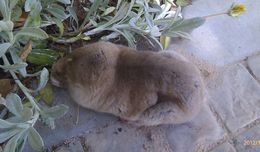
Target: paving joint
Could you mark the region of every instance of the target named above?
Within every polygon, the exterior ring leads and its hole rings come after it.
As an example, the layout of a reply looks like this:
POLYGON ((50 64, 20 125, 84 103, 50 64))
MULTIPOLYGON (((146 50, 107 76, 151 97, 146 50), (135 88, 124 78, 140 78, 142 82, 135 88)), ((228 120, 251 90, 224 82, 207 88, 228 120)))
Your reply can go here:
MULTIPOLYGON (((206 150, 207 151, 211 151, 215 149, 217 147, 226 142, 230 140, 232 140, 233 143, 234 141, 234 139, 239 135, 245 132, 258 125, 260 125, 260 118, 259 118, 255 120, 250 123, 239 129, 233 133, 227 134, 223 136, 223 137, 215 142, 209 146, 208 147, 206 150)), ((235 146, 229 142, 234 148, 237 152, 238 151, 236 146, 235 146)))
MULTIPOLYGON (((226 125, 221 117, 212 105, 209 102, 208 107, 209 105, 210 110, 213 114, 217 122, 224 131, 227 134, 222 137, 222 138, 211 144, 207 147, 207 151, 210 151, 219 146, 225 142, 229 140, 228 136, 229 137, 232 133, 228 128, 227 125, 226 125)), ((229 141, 229 142, 234 148, 235 149, 236 149, 232 140, 229 141)))
POLYGON ((257 83, 260 84, 260 80, 257 79, 257 78, 249 66, 247 60, 249 59, 247 58, 246 57, 244 64, 245 67, 250 74, 257 83))

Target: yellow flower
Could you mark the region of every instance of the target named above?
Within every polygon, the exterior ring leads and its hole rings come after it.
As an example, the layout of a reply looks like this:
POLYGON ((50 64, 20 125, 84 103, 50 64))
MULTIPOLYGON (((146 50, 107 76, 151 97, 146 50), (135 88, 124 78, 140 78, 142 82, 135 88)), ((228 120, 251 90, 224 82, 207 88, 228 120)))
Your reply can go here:
POLYGON ((246 9, 247 9, 245 5, 241 4, 233 4, 228 13, 230 16, 235 17, 239 16, 242 12, 246 11, 246 9))

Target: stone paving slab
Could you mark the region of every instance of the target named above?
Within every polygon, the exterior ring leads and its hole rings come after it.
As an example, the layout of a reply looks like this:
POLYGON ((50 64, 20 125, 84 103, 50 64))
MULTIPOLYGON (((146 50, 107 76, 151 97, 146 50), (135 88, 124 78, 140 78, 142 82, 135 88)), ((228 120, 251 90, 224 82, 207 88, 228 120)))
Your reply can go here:
POLYGON ((174 40, 170 48, 181 51, 190 53, 196 56, 213 64, 222 66, 240 61, 247 57, 260 52, 260 10, 259 8, 260 4, 260 0, 241 0, 237 1, 217 0, 194 0, 192 5, 188 6, 184 9, 183 13, 186 18, 201 16, 206 16, 210 14, 218 13, 226 11, 231 6, 233 2, 244 3, 247 7, 247 11, 238 18, 232 18, 226 15, 212 18, 208 19, 205 24, 200 27, 192 32, 192 40, 174 40))
POLYGON ((230 143, 226 142, 227 143, 221 144, 221 145, 217 147, 213 150, 210 152, 238 152, 236 150, 230 143))
MULTIPOLYGON (((224 133, 218 125, 211 112, 206 105, 195 119, 188 123, 180 125, 165 125, 154 127, 137 127, 128 125, 124 123, 117 122, 101 128, 94 129, 84 134, 80 137, 81 144, 84 142, 83 147, 88 147, 88 152, 156 152, 185 152, 196 151, 204 149, 207 145, 206 144, 218 139, 222 137, 220 135, 224 133)), ((55 152, 60 152, 66 151, 74 152, 69 149, 79 149, 83 146, 79 144, 77 144, 74 147, 73 144, 66 144, 56 149, 55 152)))
POLYGON ((198 116, 191 121, 187 123, 180 125, 175 125, 169 126, 169 128, 166 133, 167 135, 168 140, 174 151, 175 152, 187 152, 198 151, 202 151, 213 142, 221 138, 226 134, 225 130, 222 129, 217 122, 216 119, 211 111, 207 105, 205 105, 202 109, 198 116))
POLYGON ((237 151, 246 152, 259 152, 260 150, 260 125, 258 125, 238 136, 235 140, 235 144, 237 151))
POLYGON ((244 66, 240 64, 236 64, 238 65, 233 65, 225 68, 216 76, 209 81, 207 89, 212 100, 211 104, 213 105, 215 109, 226 124, 230 132, 234 132, 238 129, 248 124, 256 119, 260 117, 260 86, 257 81, 253 78, 244 66))
MULTIPOLYGON (((39 122, 36 124, 36 128, 43 139, 46 147, 50 147, 53 145, 59 144, 65 140, 70 138, 81 134, 90 130, 96 129, 118 121, 118 119, 113 116, 107 114, 97 113, 93 111, 84 108, 78 107, 78 106, 69 96, 67 91, 62 89, 56 88, 55 91, 55 96, 54 103, 57 104, 64 104, 68 106, 69 106, 69 110, 67 114, 63 117, 55 121, 56 129, 52 130, 46 126, 39 122), (80 115, 79 116, 78 123, 77 122, 77 115, 80 115), (79 110, 79 114, 78 113, 78 109, 79 110)), ((24 150, 25 152, 29 152, 33 150, 27 145, 24 150)))

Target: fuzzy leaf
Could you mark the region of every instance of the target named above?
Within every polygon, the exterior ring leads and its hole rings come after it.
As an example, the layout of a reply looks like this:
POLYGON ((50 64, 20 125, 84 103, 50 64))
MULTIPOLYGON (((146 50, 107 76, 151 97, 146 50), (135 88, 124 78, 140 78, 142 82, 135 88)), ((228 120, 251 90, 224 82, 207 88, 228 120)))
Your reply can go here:
POLYGON ((40 11, 41 13, 42 8, 41 4, 38 0, 37 2, 33 2, 35 3, 31 6, 30 5, 30 9, 26 11, 30 11, 30 13, 28 15, 23 27, 39 27, 41 22, 40 11))
POLYGON ((4 152, 17 152, 15 151, 16 149, 17 143, 19 138, 21 135, 22 134, 17 134, 11 138, 7 143, 4 148, 4 152))
POLYGON ((11 93, 7 95, 6 100, 6 106, 10 112, 11 112, 17 116, 20 116, 21 112, 22 112, 23 108, 20 97, 17 94, 11 93))
POLYGON ((6 0, 0 0, 0 11, 3 17, 3 18, 7 20, 9 15, 10 15, 9 8, 6 3, 6 0))
POLYGON ((54 8, 47 8, 46 10, 55 17, 59 19, 60 20, 65 20, 68 16, 62 9, 54 8))
POLYGON ((13 9, 15 7, 19 0, 12 0, 8 1, 10 2, 10 9, 13 9))
POLYGON ((78 24, 78 19, 77 15, 75 11, 75 8, 73 7, 67 7, 67 8, 69 12, 69 13, 74 20, 75 20, 76 24, 78 24))
POLYGON ((64 31, 64 26, 61 20, 60 20, 56 18, 52 18, 52 19, 55 23, 59 29, 59 34, 60 32, 59 36, 61 37, 63 35, 64 31))
POLYGON ((10 46, 11 48, 11 43, 4 43, 0 44, 0 58, 4 55, 9 48, 10 46))
MULTIPOLYGON (((23 62, 19 56, 18 56, 16 52, 11 50, 10 52, 12 59, 14 63, 14 64, 18 64, 23 63, 23 62)), ((22 76, 25 77, 27 74, 26 67, 22 68, 23 67, 19 67, 19 71, 22 76)))
POLYGON ((71 4, 71 1, 69 0, 57 0, 60 2, 64 4, 71 4))
POLYGON ((30 11, 37 5, 38 5, 39 2, 36 0, 26 0, 25 3, 24 8, 25 12, 29 12, 30 11))
POLYGON ((5 31, 12 31, 14 26, 13 22, 11 21, 0 21, 0 32, 5 31))
POLYGON ((91 15, 92 15, 96 12, 97 12, 98 9, 100 4, 104 1, 102 0, 96 0, 95 3, 92 4, 89 10, 87 15, 84 20, 82 24, 82 27, 86 25, 85 24, 89 21, 91 15))
POLYGON ((48 81, 49 73, 47 69, 46 68, 42 68, 44 69, 41 71, 40 77, 40 81, 38 87, 35 91, 38 91, 45 87, 45 85, 46 85, 48 81))
POLYGON ((27 121, 31 119, 33 115, 33 112, 31 108, 25 107, 24 107, 23 111, 21 113, 21 118, 25 121, 27 121))
POLYGON ((110 7, 106 9, 101 16, 105 16, 111 13, 115 10, 115 7, 110 7))
POLYGON ((53 118, 56 119, 61 117, 66 114, 66 113, 68 110, 68 106, 62 104, 60 105, 59 105, 49 108, 44 111, 48 116, 53 118))
POLYGON ((15 26, 19 27, 20 25, 20 23, 21 25, 24 19, 25 21, 25 18, 20 16, 22 15, 22 8, 18 6, 15 6, 14 10, 16 11, 12 11, 11 18, 13 22, 17 21, 19 22, 15 23, 15 26))
POLYGON ((161 34, 166 35, 167 35, 168 32, 189 32, 196 28, 200 26, 205 22, 205 18, 199 17, 194 17, 196 18, 186 19, 181 19, 176 21, 172 23, 170 27, 161 34))
POLYGON ((26 27, 22 29, 15 35, 15 41, 18 39, 20 38, 18 37, 25 36, 41 39, 45 39, 48 38, 48 34, 46 32, 39 28, 33 27, 26 27))
POLYGON ((17 129, 14 128, 10 129, 6 131, 0 133, 0 143, 2 143, 9 139, 21 131, 21 129, 17 129))
POLYGON ((1 129, 10 128, 14 126, 15 125, 5 120, 1 119, 0 120, 0 127, 1 129))
POLYGON ((191 2, 191 0, 177 0, 176 3, 178 6, 186 6, 190 4, 191 2))
POLYGON ((44 144, 42 139, 38 132, 32 127, 29 128, 28 139, 29 143, 32 148, 37 151, 42 151, 44 147, 44 144))
POLYGON ((2 65, 4 66, 0 65, 0 69, 1 68, 5 70, 17 70, 27 67, 28 64, 24 62, 20 62, 22 63, 17 63, 10 65, 2 65))

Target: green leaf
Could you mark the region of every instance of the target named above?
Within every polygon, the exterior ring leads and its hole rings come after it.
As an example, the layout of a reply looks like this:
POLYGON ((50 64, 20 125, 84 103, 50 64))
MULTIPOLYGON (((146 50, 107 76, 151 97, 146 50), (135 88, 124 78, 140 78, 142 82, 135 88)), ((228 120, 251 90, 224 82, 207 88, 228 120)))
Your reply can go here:
POLYGON ((36 0, 26 0, 24 6, 24 8, 25 12, 29 12, 30 11, 37 5, 38 5, 39 2, 36 0))
POLYGON ((23 152, 24 147, 26 143, 28 135, 27 131, 19 140, 17 144, 17 152, 23 152))
POLYGON ((11 43, 4 43, 0 44, 0 58, 4 55, 9 48, 10 46, 11 48, 11 43))
POLYGON ((26 60, 27 62, 39 65, 51 65, 55 62, 57 61, 60 56, 60 55, 57 51, 48 49, 33 49, 31 53, 28 56, 26 60))
POLYGON ((156 26, 152 26, 154 27, 150 28, 150 35, 154 37, 159 37, 161 34, 160 29, 156 26))
POLYGON ((47 69, 45 68, 44 67, 40 74, 40 81, 38 87, 35 91, 38 91, 45 87, 48 81, 49 73, 47 69))
POLYGON ((101 13, 101 16, 105 16, 111 13, 115 10, 115 7, 108 7, 103 13, 102 15, 101 13))
POLYGON ((17 70, 27 67, 28 64, 23 62, 21 63, 17 63, 10 65, 0 65, 0 69, 1 68, 5 70, 17 70))
POLYGON ((56 119, 62 117, 64 115, 65 115, 69 108, 68 107, 68 106, 61 104, 62 105, 57 105, 53 107, 49 108, 45 110, 44 109, 45 114, 52 118, 56 119))
POLYGON ((75 21, 78 26, 78 19, 77 15, 75 11, 75 8, 73 7, 67 7, 68 11, 71 16, 75 21))
POLYGON ((12 21, 0 21, 0 32, 4 31, 9 32, 13 30, 14 25, 12 21))
POLYGON ((97 12, 98 9, 100 4, 101 4, 103 0, 95 0, 95 1, 91 6, 86 17, 85 18, 81 26, 81 28, 85 26, 85 25, 89 20, 91 15, 92 15, 96 12, 97 12))
POLYGON ((127 10, 128 10, 130 6, 129 6, 127 2, 124 2, 121 6, 118 11, 113 18, 104 24, 99 26, 96 28, 92 30, 88 31, 85 33, 87 36, 92 35, 98 33, 102 31, 106 28, 114 24, 116 24, 116 22, 118 22, 122 20, 128 12, 127 10))
POLYGON ((15 6, 14 10, 16 11, 12 11, 11 18, 13 22, 17 21, 20 17, 22 14, 22 8, 18 6, 15 6))
POLYGON ((44 39, 48 38, 48 34, 44 31, 42 29, 34 27, 26 27, 22 29, 15 35, 15 42, 18 38, 19 40, 19 37, 24 36, 32 37, 40 39, 44 39))
POLYGON ((11 129, 10 129, 6 131, 0 133, 0 143, 2 143, 9 139, 21 131, 21 129, 13 128, 11 129))
POLYGON ((69 0, 57 0, 60 2, 64 4, 71 4, 71 1, 69 0))
POLYGON ((47 11, 55 17, 59 19, 60 20, 65 20, 68 16, 64 11, 64 10, 57 8, 46 8, 47 11))
MULTIPOLYGON (((9 50, 11 51, 9 51, 11 55, 11 57, 15 65, 16 64, 23 63, 23 62, 19 56, 17 55, 16 51, 15 51, 11 49, 9 50)), ((25 66, 24 68, 20 68, 19 71, 22 76, 24 77, 28 74, 27 73, 25 66)))
POLYGON ((30 145, 34 150, 38 151, 42 151, 44 147, 44 144, 42 139, 38 132, 32 127, 29 128, 28 140, 30 145))
POLYGON ((52 19, 55 23, 59 29, 60 36, 59 34, 60 38, 63 34, 64 32, 64 26, 62 22, 62 21, 56 18, 52 18, 52 19))
POLYGON ((3 129, 10 128, 14 126, 14 124, 2 119, 0 119, 0 128, 3 129))
POLYGON ((19 138, 20 138, 21 134, 20 132, 19 134, 17 134, 10 139, 7 143, 4 148, 4 152, 16 152, 17 143, 19 138))
POLYGON ((192 39, 191 38, 190 34, 185 32, 179 31, 173 32, 175 31, 171 32, 170 32, 166 34, 167 36, 174 37, 180 37, 188 39, 192 39))
POLYGON ((9 8, 6 2, 6 0, 0 0, 0 11, 2 15, 5 20, 10 20, 10 18, 9 18, 11 14, 10 13, 9 8))
POLYGON ((177 0, 176 3, 178 6, 186 6, 190 4, 191 2, 191 0, 177 0))
POLYGON ((33 115, 33 112, 31 108, 25 107, 24 106, 23 112, 22 110, 20 117, 21 115, 21 118, 25 121, 27 121, 31 119, 33 115))
POLYGON ((8 1, 10 2, 10 10, 11 10, 15 7, 19 0, 12 0, 8 1))
POLYGON ((169 29, 164 30, 162 34, 165 35, 167 35, 168 32, 189 32, 196 28, 200 26, 205 22, 205 18, 199 17, 194 17, 196 18, 186 19, 180 19, 176 21, 173 22, 168 28, 169 29))
POLYGON ((31 12, 28 15, 23 27, 39 27, 41 23, 41 18, 40 13, 42 9, 41 3, 38 0, 37 2, 33 2, 35 3, 27 9, 29 10, 26 10, 31 12))
POLYGON ((51 106, 53 102, 54 98, 54 93, 53 92, 52 85, 48 84, 40 91, 40 93, 41 97, 44 102, 48 105, 51 106))
POLYGON ((10 112, 11 112, 17 116, 20 116, 21 112, 22 112, 23 108, 20 97, 17 94, 11 93, 7 95, 6 100, 6 106, 10 112))
POLYGON ((40 120, 41 122, 46 125, 52 129, 56 129, 55 128, 54 118, 53 118, 49 116, 43 111, 41 111, 41 114, 40 117, 41 115, 40 120))

